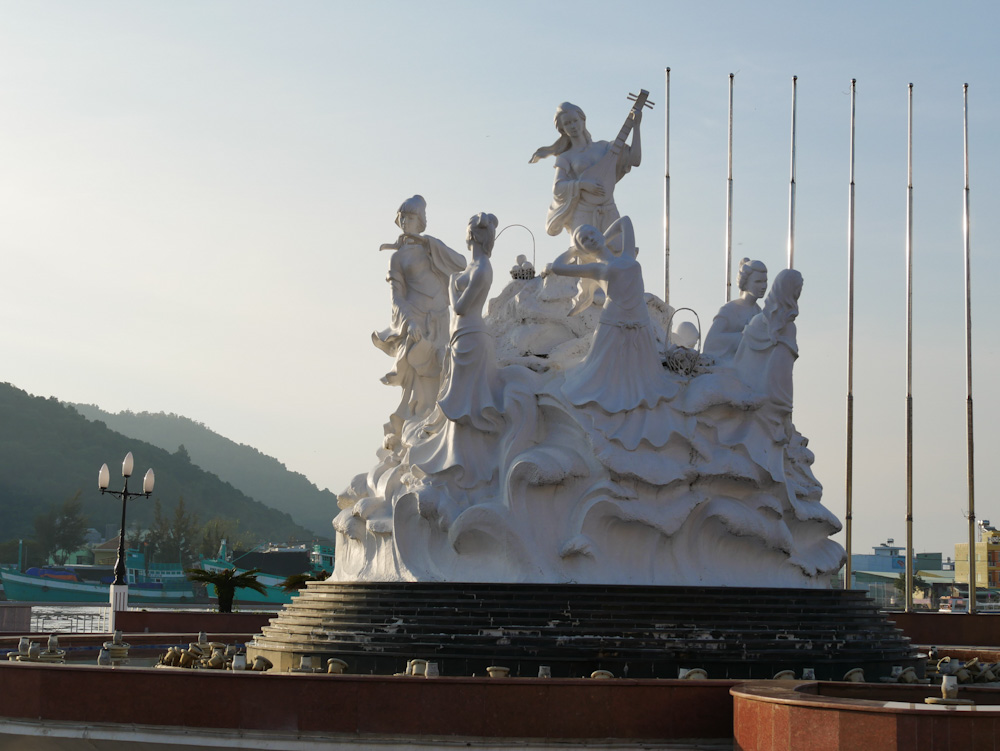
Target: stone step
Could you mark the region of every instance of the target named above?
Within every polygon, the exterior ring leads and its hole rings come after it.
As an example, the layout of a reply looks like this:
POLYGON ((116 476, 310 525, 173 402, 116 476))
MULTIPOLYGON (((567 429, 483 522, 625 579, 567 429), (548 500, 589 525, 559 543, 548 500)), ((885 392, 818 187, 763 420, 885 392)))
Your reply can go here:
POLYGON ((252 642, 256 651, 337 656, 352 663, 354 672, 398 672, 406 660, 416 657, 448 663, 448 674, 482 673, 487 665, 516 662, 523 674, 532 674, 532 666, 557 664, 564 675, 583 675, 598 667, 618 673, 628 664, 634 677, 675 677, 680 664, 702 661, 730 677, 769 677, 783 666, 813 667, 819 676, 839 679, 848 668, 861 666, 888 675, 894 665, 916 664, 916 653, 904 635, 859 591, 588 585, 513 585, 453 583, 319 583, 310 583, 252 642))

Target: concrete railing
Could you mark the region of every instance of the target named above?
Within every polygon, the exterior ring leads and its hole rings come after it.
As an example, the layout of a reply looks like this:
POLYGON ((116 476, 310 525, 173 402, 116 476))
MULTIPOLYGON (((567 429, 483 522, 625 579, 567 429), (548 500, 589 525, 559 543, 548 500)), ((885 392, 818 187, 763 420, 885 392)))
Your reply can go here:
POLYGON ((26 603, 0 602, 0 632, 25 632, 30 630, 31 622, 31 605, 26 603))

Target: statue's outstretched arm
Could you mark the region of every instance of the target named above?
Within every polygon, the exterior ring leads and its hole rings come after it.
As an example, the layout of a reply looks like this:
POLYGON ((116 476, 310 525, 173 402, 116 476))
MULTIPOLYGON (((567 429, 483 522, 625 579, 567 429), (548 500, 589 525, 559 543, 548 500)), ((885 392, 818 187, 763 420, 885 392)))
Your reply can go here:
POLYGON ((577 257, 577 249, 571 248, 555 259, 551 266, 551 272, 562 275, 598 279, 604 279, 606 275, 607 265, 603 263, 591 263, 579 264, 570 262, 577 257))

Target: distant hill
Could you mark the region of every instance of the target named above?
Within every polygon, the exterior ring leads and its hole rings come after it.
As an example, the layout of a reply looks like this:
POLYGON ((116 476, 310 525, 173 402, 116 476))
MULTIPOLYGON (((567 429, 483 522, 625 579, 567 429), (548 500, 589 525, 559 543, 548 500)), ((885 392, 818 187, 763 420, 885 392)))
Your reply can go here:
POLYGON ((165 511, 170 512, 182 497, 188 510, 197 514, 203 523, 214 518, 238 520, 241 528, 270 541, 309 540, 316 535, 293 521, 292 517, 244 494, 215 475, 194 465, 184 452, 172 452, 112 430, 103 423, 89 420, 72 407, 51 398, 35 397, 5 382, 0 387, 0 540, 34 535, 33 518, 79 493, 90 526, 102 529, 108 524, 118 528, 122 507, 118 500, 100 494, 97 484, 99 466, 106 462, 111 469, 112 489, 121 489, 120 461, 131 450, 136 458, 132 489, 139 490, 145 469, 152 467, 157 475, 153 498, 129 501, 128 522, 148 526, 152 522, 154 501, 159 498, 165 511))
POLYGON ((100 421, 118 433, 147 442, 171 452, 183 445, 194 464, 213 473, 247 495, 269 506, 287 512, 299 523, 323 537, 332 537, 332 520, 337 512, 337 497, 328 490, 320 490, 302 474, 289 471, 283 463, 245 444, 239 444, 214 432, 201 423, 175 414, 140 412, 108 413, 93 405, 71 404, 75 409, 89 419, 100 421))

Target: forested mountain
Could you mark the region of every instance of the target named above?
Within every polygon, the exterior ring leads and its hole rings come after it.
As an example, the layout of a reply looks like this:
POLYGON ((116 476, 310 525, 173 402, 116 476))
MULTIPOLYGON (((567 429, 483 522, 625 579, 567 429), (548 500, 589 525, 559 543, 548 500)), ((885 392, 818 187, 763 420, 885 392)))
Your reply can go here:
POLYGON ((135 471, 129 489, 140 490, 143 475, 150 466, 157 476, 152 499, 139 498, 129 502, 127 523, 151 526, 156 499, 169 514, 183 498, 188 513, 196 514, 202 523, 218 520, 236 531, 249 533, 260 539, 274 541, 314 539, 315 534, 292 521, 292 517, 244 494, 215 475, 196 466, 184 452, 169 451, 111 430, 104 423, 92 421, 55 398, 35 397, 7 383, 0 383, 0 540, 33 536, 35 518, 80 493, 83 511, 90 525, 102 531, 107 524, 119 526, 122 503, 111 496, 102 496, 98 489, 98 470, 104 462, 111 468, 111 490, 122 489, 121 460, 130 450, 135 458, 135 471))
POLYGON ((249 496, 267 505, 287 512, 299 523, 323 537, 332 537, 331 521, 337 512, 337 497, 328 490, 320 490, 303 475, 288 470, 283 463, 245 444, 239 444, 214 432, 201 423, 175 414, 132 412, 108 413, 93 405, 72 404, 74 408, 89 419, 103 422, 114 431, 150 443, 172 453, 183 446, 194 464, 216 475, 249 496))

